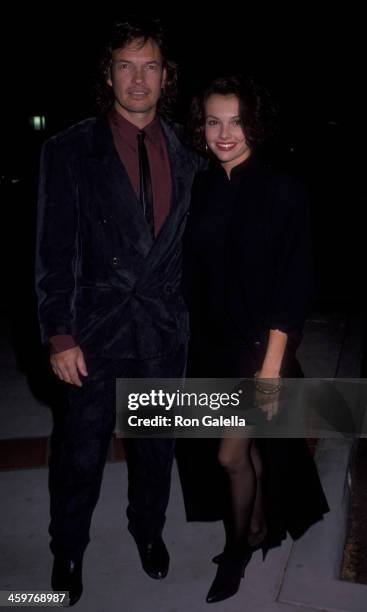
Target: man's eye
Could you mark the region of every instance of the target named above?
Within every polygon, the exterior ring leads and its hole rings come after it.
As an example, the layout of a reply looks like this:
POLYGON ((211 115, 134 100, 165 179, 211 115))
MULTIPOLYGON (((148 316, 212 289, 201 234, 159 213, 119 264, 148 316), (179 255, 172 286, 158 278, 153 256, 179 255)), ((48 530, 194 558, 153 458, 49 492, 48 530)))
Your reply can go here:
POLYGON ((148 64, 147 66, 147 70, 152 71, 156 71, 158 68, 157 64, 148 64))
POLYGON ((129 64, 127 63, 120 63, 118 66, 119 69, 122 70, 127 70, 129 66, 129 64))

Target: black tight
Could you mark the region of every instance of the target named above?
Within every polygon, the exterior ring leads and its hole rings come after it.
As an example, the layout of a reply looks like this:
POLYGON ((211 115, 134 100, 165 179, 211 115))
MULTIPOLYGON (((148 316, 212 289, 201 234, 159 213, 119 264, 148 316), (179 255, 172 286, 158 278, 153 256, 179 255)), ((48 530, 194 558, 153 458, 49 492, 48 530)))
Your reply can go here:
MULTIPOLYGON (((261 542, 265 535, 266 525, 263 507, 262 482, 262 464, 261 457, 256 440, 249 438, 221 438, 220 443, 218 458, 228 477, 229 490, 228 501, 225 508, 224 523, 226 534, 226 550, 236 555, 242 555, 247 544, 254 546, 261 542)), ((192 338, 190 346, 188 377, 252 378, 261 365, 264 354, 259 347, 254 345, 230 346, 217 346, 206 344, 200 336, 196 341, 192 338)))
POLYGON ((263 509, 261 480, 262 472, 261 457, 255 441, 249 438, 222 438, 220 445, 218 460, 227 473, 229 480, 229 502, 224 520, 224 524, 226 535, 226 542, 225 549, 227 553, 236 558, 242 556, 247 545, 255 545, 264 537, 265 521, 263 509))

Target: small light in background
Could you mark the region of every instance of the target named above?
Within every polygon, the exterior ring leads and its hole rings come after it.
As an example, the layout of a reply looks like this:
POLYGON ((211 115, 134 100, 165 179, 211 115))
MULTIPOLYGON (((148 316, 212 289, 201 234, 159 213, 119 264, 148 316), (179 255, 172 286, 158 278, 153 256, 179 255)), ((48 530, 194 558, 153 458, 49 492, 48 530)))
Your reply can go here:
POLYGON ((32 128, 37 131, 45 130, 46 124, 45 116, 34 116, 30 117, 29 122, 32 128))

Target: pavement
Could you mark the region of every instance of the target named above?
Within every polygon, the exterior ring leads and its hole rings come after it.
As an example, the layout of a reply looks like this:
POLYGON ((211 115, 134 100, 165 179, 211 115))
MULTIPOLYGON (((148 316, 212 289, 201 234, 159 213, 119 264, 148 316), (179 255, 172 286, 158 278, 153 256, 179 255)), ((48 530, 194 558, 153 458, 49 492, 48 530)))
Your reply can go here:
MULTIPOLYGON (((211 557, 222 549, 224 536, 221 523, 186 523, 176 465, 173 470, 172 487, 165 531, 165 540, 171 556, 170 572, 164 581, 154 581, 142 571, 134 542, 126 529, 127 481, 126 463, 116 455, 106 464, 100 498, 93 517, 90 544, 86 552, 84 564, 84 594, 75 609, 84 612, 202 612, 209 609, 205 597, 215 573, 215 567, 210 561, 211 557)), ((25 375, 19 372, 11 347, 6 321, 1 321, 0 365, 1 369, 0 392, 1 419, 0 450, 2 470, 0 474, 1 497, 0 518, 0 591, 50 590, 50 575, 52 563, 48 535, 47 442, 52 426, 52 416, 48 407, 32 395, 25 375), (22 458, 15 469, 8 469, 14 464, 6 460, 12 454, 22 458), (37 447, 42 459, 37 463, 32 450, 37 447), (45 441, 45 446, 40 451, 40 440, 45 441)), ((234 597, 213 606, 219 612, 310 612, 323 610, 350 612, 364 612, 367 608, 367 586, 340 581, 340 570, 349 500, 348 476, 353 452, 353 443, 345 440, 319 440, 315 453, 315 458, 331 510, 325 518, 314 526, 296 543, 289 538, 278 548, 270 551, 264 564, 260 552, 254 555, 238 593, 234 597)), ((331 312, 327 314, 314 313, 307 323, 305 336, 299 355, 306 377, 359 377, 364 319, 356 314, 331 312)))

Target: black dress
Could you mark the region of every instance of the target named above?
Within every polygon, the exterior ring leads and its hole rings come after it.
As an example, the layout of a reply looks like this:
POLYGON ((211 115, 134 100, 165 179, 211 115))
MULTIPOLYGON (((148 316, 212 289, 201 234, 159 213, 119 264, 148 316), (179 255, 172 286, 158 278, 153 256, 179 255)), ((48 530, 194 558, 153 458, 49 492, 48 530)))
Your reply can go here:
MULTIPOLYGON (((302 337, 302 329, 310 301, 312 268, 307 199, 302 187, 293 178, 271 172, 256 157, 252 156, 232 170, 230 180, 220 165, 215 163, 197 177, 193 187, 192 202, 185 237, 184 260, 184 290, 190 314, 191 333, 187 377, 252 377, 261 366, 265 353, 270 329, 280 329, 289 335, 281 373, 285 377, 297 377, 303 374, 294 354, 302 337)), ((304 439, 284 439, 268 438, 256 440, 262 454, 264 503, 268 526, 269 546, 277 546, 288 533, 296 539, 329 510, 312 456, 304 439)), ((210 439, 177 440, 176 453, 188 521, 222 519, 228 493, 228 478, 217 460, 219 440, 210 439)))

